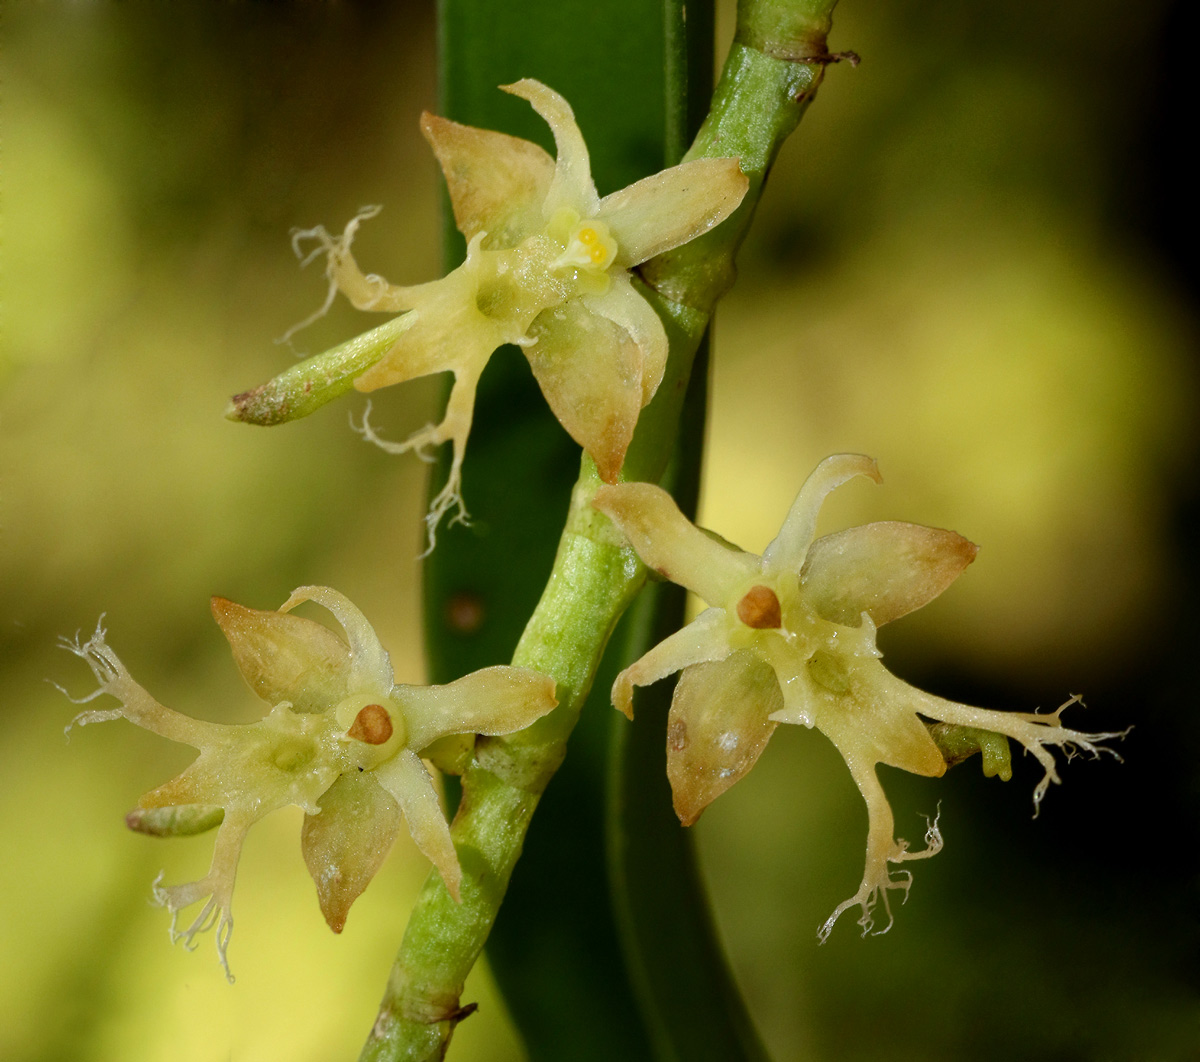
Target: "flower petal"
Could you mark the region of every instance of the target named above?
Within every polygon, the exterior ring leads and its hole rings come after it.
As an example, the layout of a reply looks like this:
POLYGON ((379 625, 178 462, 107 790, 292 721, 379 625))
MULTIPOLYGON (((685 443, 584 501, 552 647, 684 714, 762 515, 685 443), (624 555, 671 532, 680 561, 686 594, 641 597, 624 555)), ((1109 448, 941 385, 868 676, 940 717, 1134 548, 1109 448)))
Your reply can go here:
POLYGON ((571 437, 596 461, 602 480, 614 483, 620 470, 643 404, 643 354, 628 332, 575 300, 540 314, 529 331, 534 343, 523 350, 550 408, 571 437))
POLYGON ((576 123, 572 109, 564 98, 539 81, 527 78, 500 88, 504 91, 527 100, 550 127, 555 139, 557 156, 554 176, 543 206, 543 216, 548 220, 559 208, 568 207, 586 217, 594 216, 599 203, 599 198, 591 177, 589 156, 585 141, 576 123))
POLYGON ((227 950, 233 927, 231 903, 237 868, 246 834, 253 821, 230 815, 220 826, 214 845, 214 855, 208 873, 197 881, 175 886, 160 886, 156 880, 152 888, 155 902, 168 908, 172 916, 170 932, 172 942, 182 942, 190 951, 195 945, 194 939, 197 934, 214 928, 219 959, 229 982, 235 981, 227 960, 227 950), (207 897, 208 901, 186 929, 177 929, 178 916, 181 911, 207 897))
POLYGON ((213 615, 230 644, 238 670, 254 692, 271 706, 287 700, 297 712, 322 712, 347 696, 351 661, 349 647, 329 629, 314 621, 280 612, 250 609, 215 595, 210 601, 213 615))
POLYGON ((608 225, 618 244, 617 266, 628 268, 695 238, 721 222, 737 208, 747 191, 749 182, 735 158, 693 160, 654 174, 605 197, 600 202, 596 216, 608 225))
POLYGON ((878 522, 850 528, 815 540, 807 555, 801 575, 806 595, 821 616, 833 622, 857 626, 864 611, 878 627, 926 605, 948 587, 974 559, 979 548, 955 532, 900 522, 878 522))
POLYGON ((582 296, 583 304, 590 310, 610 320, 627 333, 641 353, 641 406, 647 405, 657 390, 664 373, 669 349, 668 340, 662 322, 650 304, 636 289, 628 273, 621 271, 610 273, 611 284, 604 293, 582 296))
POLYGON ((856 476, 864 475, 878 483, 882 482, 874 459, 859 454, 838 454, 825 458, 808 477, 792 505, 778 535, 767 547, 762 555, 764 567, 799 572, 814 536, 818 513, 825 499, 833 490, 856 476))
POLYGON ((402 707, 408 729, 408 745, 414 750, 422 750, 439 738, 453 734, 507 734, 524 728, 556 707, 554 680, 532 669, 506 666, 495 666, 476 671, 448 684, 437 686, 397 686, 393 695, 402 707))
POLYGON ((855 905, 861 907, 858 922, 864 935, 886 933, 892 926, 889 892, 894 889, 903 890, 905 899, 912 880, 910 871, 902 871, 893 877, 888 864, 933 857, 941 850, 943 842, 936 820, 927 823, 924 850, 909 851, 907 841, 894 837, 894 817, 887 797, 878 780, 874 765, 847 761, 855 782, 867 806, 868 814, 868 833, 863 880, 857 892, 837 906, 818 932, 819 942, 825 942, 841 914, 855 905), (876 909, 881 901, 887 922, 881 929, 874 929, 876 909))
POLYGON ((741 586, 761 572, 757 557, 719 543, 694 526, 679 510, 673 498, 658 486, 646 483, 624 483, 614 486, 602 486, 595 494, 593 506, 611 518, 626 536, 644 563, 664 577, 694 592, 711 605, 722 606, 741 586))
POLYGON ((884 670, 883 676, 878 680, 882 695, 931 720, 984 730, 1007 737, 1018 742, 1037 759, 1045 772, 1034 791, 1035 815, 1050 784, 1061 782, 1049 745, 1065 750, 1068 758, 1080 750, 1097 759, 1105 752, 1119 759, 1117 753, 1101 742, 1124 737, 1127 731, 1090 733, 1070 729, 1061 725, 1062 712, 1080 702, 1079 697, 1072 697, 1053 712, 1043 713, 1006 712, 979 708, 947 700, 914 688, 884 670))
POLYGON ((724 609, 710 608, 701 613, 694 621, 662 641, 617 676, 611 691, 613 705, 629 718, 633 718, 632 695, 634 686, 649 685, 691 665, 725 659, 733 650, 728 637, 728 622, 724 609))
POLYGON ((332 588, 319 586, 301 586, 294 591, 279 611, 284 614, 304 601, 313 601, 330 611, 345 632, 349 646, 350 665, 348 677, 348 692, 370 689, 391 690, 394 680, 390 659, 371 626, 359 609, 342 594, 332 588))
POLYGON ((466 126, 425 112, 421 118, 421 130, 436 156, 444 174, 457 226, 468 240, 481 231, 487 231, 487 244, 513 247, 525 236, 542 227, 541 206, 549 190, 555 171, 555 161, 539 146, 529 141, 493 131, 466 126))
POLYGON ((88 641, 62 639, 62 646, 87 663, 99 687, 93 693, 73 701, 78 704, 87 703, 103 695, 111 696, 120 702, 120 708, 87 710, 77 715, 65 729, 67 735, 73 727, 124 718, 145 729, 173 741, 190 745, 198 749, 219 741, 227 728, 223 725, 196 719, 162 705, 147 690, 134 680, 125 666, 107 644, 105 631, 99 623, 88 641))
POLYGON ((302 855, 316 885, 321 911, 334 933, 342 932, 350 906, 365 889, 382 864, 400 828, 402 821, 399 806, 370 773, 353 772, 342 774, 319 800, 320 814, 305 816, 301 834, 302 855))
POLYGON ((707 805, 733 785, 753 767, 777 724, 767 717, 783 708, 783 699, 772 669, 750 650, 738 650, 721 661, 696 664, 684 669, 674 692, 667 725, 667 774, 672 788, 674 808, 683 825, 692 825, 707 805))
POLYGON ((402 811, 412 837, 418 848, 437 868, 451 896, 457 903, 460 899, 460 886, 462 874, 447 822, 441 808, 432 779, 414 751, 406 749, 373 771, 375 779, 396 801, 402 811))

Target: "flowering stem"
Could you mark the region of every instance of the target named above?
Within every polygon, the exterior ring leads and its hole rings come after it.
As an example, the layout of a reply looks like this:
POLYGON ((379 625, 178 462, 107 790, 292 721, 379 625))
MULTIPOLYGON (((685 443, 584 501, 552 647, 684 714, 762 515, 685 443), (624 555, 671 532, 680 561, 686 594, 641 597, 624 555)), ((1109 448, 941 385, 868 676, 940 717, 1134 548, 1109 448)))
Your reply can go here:
MULTIPOLYGON (((375 1023, 361 1057, 376 1062, 441 1058, 461 1011, 459 994, 497 915, 538 800, 560 763, 608 640, 619 618, 645 583, 646 569, 607 520, 590 507, 591 499, 601 480, 585 455, 548 582, 516 648, 512 663, 536 669, 556 680, 559 707, 526 730, 506 737, 478 739, 473 760, 462 777, 462 799, 451 830, 463 871, 461 904, 452 901, 439 875, 431 873, 414 908, 375 1023)), ((739 7, 739 39, 728 60, 709 115, 688 157, 739 155, 752 184, 745 201, 735 216, 705 237, 648 264, 642 271, 649 286, 646 294, 664 321, 672 349, 666 375, 650 405, 643 412, 624 466, 624 478, 657 482, 664 474, 676 444, 683 401, 694 358, 715 303, 732 282, 734 255, 745 233, 768 170, 782 142, 795 127, 820 80, 824 64, 824 34, 811 32, 813 25, 826 26, 835 0, 806 0, 789 4, 758 1, 739 7), (802 12, 805 35, 792 59, 780 59, 779 11, 802 12)))

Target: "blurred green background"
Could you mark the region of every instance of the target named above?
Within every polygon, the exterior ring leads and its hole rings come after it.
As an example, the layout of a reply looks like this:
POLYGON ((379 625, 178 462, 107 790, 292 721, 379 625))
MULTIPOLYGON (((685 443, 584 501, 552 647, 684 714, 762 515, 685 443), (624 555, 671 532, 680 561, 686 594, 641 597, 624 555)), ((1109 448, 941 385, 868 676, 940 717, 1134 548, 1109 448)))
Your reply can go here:
MULTIPOLYGON (((859 882, 866 815, 841 762, 819 735, 781 727, 758 769, 707 813, 696 828, 721 927, 752 1010, 778 1059, 1182 1059, 1200 1056, 1196 858, 1195 559, 1186 547, 1195 512, 1196 300, 1194 179, 1181 163, 1195 126, 1182 49, 1196 18, 1184 4, 926 2, 844 2, 831 45, 862 53, 861 67, 836 66, 775 174, 718 329, 703 522, 756 552, 772 536, 802 478, 824 454, 851 449, 879 457, 886 484, 847 486, 825 507, 825 528, 892 517, 954 528, 985 548, 945 598, 880 636, 892 670, 936 693, 1004 709, 1050 708, 1079 691, 1092 707, 1073 718, 1084 729, 1134 726, 1124 764, 1072 762, 1035 823, 1028 820, 1035 767, 1022 759, 1007 786, 966 764, 936 783, 883 770, 905 836, 940 802, 946 850, 917 869, 913 892, 889 936, 861 942, 849 921, 818 949, 815 928, 859 882)), ((302 423, 264 432, 222 420, 225 398, 274 374, 294 355, 271 341, 318 305, 325 289, 316 268, 300 273, 286 243, 291 226, 340 225, 365 203, 386 207, 355 244, 363 266, 404 284, 438 273, 438 178, 416 118, 436 101, 430 4, 7 3, 0 9, 3 346, 0 350, 0 768, 3 772, 0 1058, 26 1060, 254 1060, 352 1058, 368 1027, 425 863, 402 842, 338 938, 323 925, 298 850, 299 812, 275 814, 251 834, 239 877, 230 989, 205 938, 194 956, 166 943, 166 914, 147 903, 154 874, 190 881, 207 866, 208 840, 156 841, 125 832, 120 818, 140 794, 186 764, 189 754, 122 723, 60 736, 74 709, 46 680, 89 693, 87 669, 54 644, 105 614, 111 643, 137 677, 170 706, 218 720, 250 719, 256 710, 206 609, 213 592, 265 609, 305 582, 334 584, 365 610, 390 648, 400 681, 421 680, 417 569, 424 465, 362 445, 339 404, 302 423)), ((454 1058, 503 1060, 523 1057, 484 970, 466 994, 483 1005, 455 1036, 454 1058)), ((378 424, 398 438, 433 414, 434 387, 418 382, 377 400, 378 424)), ((295 354, 325 349, 367 323, 342 306, 293 340, 295 354)))

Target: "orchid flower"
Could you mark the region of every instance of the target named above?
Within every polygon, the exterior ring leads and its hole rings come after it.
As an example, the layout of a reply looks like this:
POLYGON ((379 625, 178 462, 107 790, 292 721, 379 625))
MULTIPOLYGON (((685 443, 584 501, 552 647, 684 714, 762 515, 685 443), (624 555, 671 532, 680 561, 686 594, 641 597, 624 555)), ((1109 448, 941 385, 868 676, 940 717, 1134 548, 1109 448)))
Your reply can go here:
POLYGON ((869 823, 864 877, 857 893, 837 906, 818 934, 823 942, 842 913, 857 904, 864 935, 874 928, 873 910, 881 899, 890 929, 889 890, 911 886, 910 873, 891 874, 889 864, 932 856, 943 844, 936 820, 927 827, 924 850, 909 851, 906 841, 895 838, 892 809, 875 773, 879 762, 925 776, 937 776, 972 751, 982 750, 985 774, 1011 777, 1007 738, 1015 739, 1037 758, 1045 773, 1033 792, 1035 813, 1050 783, 1060 781, 1049 746, 1101 754, 1100 742, 1124 735, 1084 733, 1061 726, 1061 714, 1077 697, 1049 714, 1001 712, 967 706, 922 692, 896 678, 882 665, 875 629, 925 605, 950 585, 974 558, 978 548, 955 532, 896 522, 870 523, 813 540, 818 511, 831 490, 859 475, 881 482, 874 460, 845 453, 825 459, 803 485, 779 533, 760 557, 744 552, 694 527, 660 487, 640 482, 600 487, 592 504, 615 522, 647 566, 701 597, 710 607, 618 675, 612 690, 613 705, 632 718, 632 689, 681 671, 668 716, 667 761, 676 812, 685 825, 693 824, 707 805, 750 771, 779 722, 818 728, 838 747, 867 806, 869 823))
POLYGON ((404 820, 418 848, 438 869, 451 895, 458 900, 462 872, 432 778, 420 759, 438 739, 461 734, 504 734, 523 728, 555 707, 554 681, 534 671, 512 667, 490 667, 443 686, 395 685, 390 658, 362 613, 341 594, 327 587, 301 587, 276 611, 253 610, 215 596, 211 611, 229 642, 241 676, 270 709, 258 723, 229 725, 198 720, 163 706, 133 678, 107 644, 100 625, 89 640, 64 643, 89 664, 99 686, 83 703, 107 694, 121 702, 118 708, 82 712, 70 726, 124 718, 163 737, 198 748, 199 756, 178 776, 144 795, 126 821, 132 828, 158 835, 195 833, 219 824, 210 871, 198 881, 174 886, 153 885, 155 901, 171 910, 171 937, 193 947, 196 934, 215 926, 218 954, 228 976, 227 948, 233 925, 231 898, 243 841, 250 827, 270 812, 293 803, 306 812, 300 842, 325 918, 335 932, 341 932, 349 908, 380 867, 404 820), (289 611, 304 601, 316 602, 333 614, 344 635, 289 611), (176 929, 180 911, 204 900, 204 907, 185 930, 176 929))
POLYGON ((495 348, 507 343, 520 345, 551 408, 571 437, 594 458, 603 480, 615 483, 641 409, 651 400, 663 376, 669 344, 661 321, 634 284, 630 269, 707 231, 736 210, 749 184, 736 159, 699 159, 676 166, 601 198, 592 180, 588 151, 568 102, 541 82, 526 78, 501 89, 528 101, 554 132, 557 159, 529 141, 423 114, 420 126, 444 171, 457 225, 468 241, 466 261, 443 279, 412 287, 398 287, 360 270, 350 250, 359 224, 379 209, 365 208, 334 238, 321 226, 295 235, 318 243, 311 257, 324 253, 329 286, 326 308, 340 289, 358 309, 404 314, 370 333, 301 364, 255 390, 234 397, 227 416, 265 425, 305 415, 352 385, 364 393, 434 373, 453 372, 454 382, 443 419, 399 443, 381 441, 364 421, 363 433, 393 453, 452 442, 453 456, 448 481, 433 501, 426 522, 431 539, 442 516, 456 508, 452 521, 467 518, 461 492, 461 466, 471 425, 477 383, 495 348))

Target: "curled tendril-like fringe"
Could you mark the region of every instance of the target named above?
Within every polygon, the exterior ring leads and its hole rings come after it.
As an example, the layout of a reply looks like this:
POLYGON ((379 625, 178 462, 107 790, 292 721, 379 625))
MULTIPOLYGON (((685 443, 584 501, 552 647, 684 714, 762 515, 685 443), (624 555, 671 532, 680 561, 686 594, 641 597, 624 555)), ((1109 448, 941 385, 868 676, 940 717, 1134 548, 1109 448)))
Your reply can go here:
MULTIPOLYGON (((329 311, 339 290, 335 272, 335 263, 349 253, 352 242, 362 221, 370 219, 379 214, 382 208, 379 204, 361 208, 355 216, 348 222, 340 236, 334 238, 322 224, 309 229, 292 229, 291 234, 292 248, 302 269, 323 256, 326 260, 326 272, 328 287, 325 299, 320 307, 304 319, 287 329, 285 333, 276 339, 277 344, 288 343, 293 335, 319 320, 329 311), (305 240, 316 240, 316 246, 306 253, 302 247, 305 240)), ((372 274, 365 279, 382 291, 388 286, 382 278, 372 274)))
POLYGON ((420 556, 428 556, 436 546, 436 530, 442 519, 452 509, 457 509, 449 518, 447 526, 458 524, 469 526, 471 522, 461 491, 461 470, 463 447, 453 433, 445 430, 445 420, 437 424, 428 424, 401 442, 390 441, 379 436, 369 421, 372 403, 368 400, 360 422, 356 423, 351 415, 351 427, 368 442, 393 455, 411 451, 424 462, 431 463, 437 459, 428 449, 450 440, 454 445, 454 455, 446 483, 431 501, 429 510, 424 517, 426 527, 428 546, 420 556))
POLYGON ((1039 815, 1041 803, 1051 784, 1062 784, 1053 757, 1046 745, 1055 745, 1062 749, 1067 762, 1086 752, 1093 759, 1100 759, 1106 753, 1120 762, 1122 758, 1116 750, 1101 744, 1102 741, 1124 739, 1133 727, 1118 732, 1086 733, 1061 726, 1061 716, 1066 709, 1076 704, 1085 708, 1081 695, 1072 695, 1068 700, 1050 713, 1002 713, 1006 717, 1026 724, 1027 728, 1014 728, 1008 735, 1021 743, 1025 751, 1033 755, 1043 767, 1045 773, 1033 792, 1034 818, 1039 815), (1040 738, 1039 734, 1047 734, 1045 739, 1040 738))
POLYGON ((940 814, 940 802, 932 821, 926 816, 925 847, 918 851, 910 851, 906 840, 897 838, 882 864, 874 865, 869 860, 862 885, 853 896, 839 904, 818 930, 818 943, 825 943, 840 916, 855 905, 862 909, 858 921, 863 936, 885 934, 892 928, 894 918, 890 905, 889 892, 894 889, 903 889, 902 903, 906 902, 912 882, 911 870, 898 871, 893 875, 886 864, 929 858, 939 853, 945 843, 938 825, 940 814), (875 929, 875 911, 881 902, 888 921, 881 929, 875 929))
MULTIPOLYGON (((120 676, 122 668, 119 660, 105 642, 106 630, 103 625, 105 614, 101 614, 94 631, 87 641, 83 641, 81 632, 77 632, 73 638, 59 637, 60 646, 86 662, 97 683, 97 689, 81 698, 72 696, 59 683, 52 683, 71 703, 79 705, 90 703, 107 692, 107 687, 120 676)), ((64 735, 69 739, 71 730, 76 726, 85 726, 93 723, 112 721, 124 716, 123 707, 113 709, 84 711, 76 715, 64 729, 64 735)))
POLYGON ((162 886, 161 882, 164 875, 161 871, 152 884, 153 902, 167 908, 171 915, 169 934, 172 943, 180 943, 191 952, 199 945, 196 936, 216 928, 215 938, 219 959, 228 981, 232 984, 235 980, 228 963, 227 952, 234 924, 229 906, 218 903, 215 895, 209 894, 207 901, 195 919, 184 929, 177 928, 181 911, 204 897, 205 893, 198 891, 206 885, 204 881, 181 886, 162 886))

